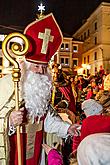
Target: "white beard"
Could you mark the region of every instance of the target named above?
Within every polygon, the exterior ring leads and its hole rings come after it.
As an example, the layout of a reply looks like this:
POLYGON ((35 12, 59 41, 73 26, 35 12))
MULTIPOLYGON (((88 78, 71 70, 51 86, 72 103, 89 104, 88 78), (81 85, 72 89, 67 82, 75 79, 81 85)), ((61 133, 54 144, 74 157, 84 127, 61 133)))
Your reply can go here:
POLYGON ((24 81, 22 83, 22 96, 25 102, 25 106, 28 112, 29 118, 31 118, 33 121, 34 123, 34 119, 37 117, 40 117, 44 115, 48 109, 49 102, 51 98, 51 92, 52 84, 47 75, 43 75, 34 73, 30 71, 28 71, 25 76, 26 76, 24 81))

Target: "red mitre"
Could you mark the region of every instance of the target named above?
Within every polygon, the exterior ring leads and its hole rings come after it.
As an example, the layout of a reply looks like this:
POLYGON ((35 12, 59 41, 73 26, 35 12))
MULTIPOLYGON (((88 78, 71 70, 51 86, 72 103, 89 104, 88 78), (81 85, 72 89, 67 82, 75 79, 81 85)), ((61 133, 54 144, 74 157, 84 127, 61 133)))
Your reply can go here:
POLYGON ((60 29, 52 13, 48 15, 47 15, 42 18, 35 21, 28 25, 25 30, 24 33, 27 37, 28 38, 30 43, 30 47, 28 52, 25 57, 26 57, 26 60, 34 63, 38 63, 47 64, 51 58, 53 56, 60 46, 62 42, 62 34, 60 29))

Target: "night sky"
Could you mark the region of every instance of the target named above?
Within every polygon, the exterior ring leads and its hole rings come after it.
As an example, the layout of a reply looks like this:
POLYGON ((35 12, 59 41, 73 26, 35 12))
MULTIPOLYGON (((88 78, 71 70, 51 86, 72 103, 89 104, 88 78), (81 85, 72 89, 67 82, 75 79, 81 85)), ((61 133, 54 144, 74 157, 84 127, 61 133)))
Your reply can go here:
MULTIPOLYGON (((15 25, 20 27, 17 28, 21 29, 25 28, 26 25, 31 22, 35 20, 36 16, 38 7, 41 1, 46 7, 44 8, 46 9, 45 14, 51 13, 52 11, 63 33, 71 35, 82 25, 82 22, 89 17, 89 16, 103 0, 41 0, 0 0, 0 26, 10 26, 8 27, 15 25)), ((110 2, 110 0, 105 0, 105 2, 110 2)))

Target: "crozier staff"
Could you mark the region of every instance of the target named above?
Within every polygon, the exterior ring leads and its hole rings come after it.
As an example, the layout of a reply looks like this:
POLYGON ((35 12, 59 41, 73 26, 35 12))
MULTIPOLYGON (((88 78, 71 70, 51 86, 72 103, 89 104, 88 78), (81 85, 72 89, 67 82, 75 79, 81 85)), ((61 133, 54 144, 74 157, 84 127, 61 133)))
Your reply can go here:
MULTIPOLYGON (((18 157, 17 153, 18 151, 16 145, 16 125, 21 125, 20 133, 20 137, 22 137, 21 143, 22 149, 22 158, 23 165, 31 165, 35 164, 38 165, 43 163, 45 164, 44 156, 42 150, 43 136, 44 130, 50 133, 54 133, 61 137, 65 138, 69 134, 74 134, 72 127, 67 122, 63 122, 59 116, 55 112, 50 104, 51 95, 52 87, 51 78, 48 72, 48 63, 53 54, 56 52, 61 43, 62 39, 61 32, 52 14, 50 14, 45 17, 32 23, 25 29, 25 33, 28 38, 30 42, 30 47, 29 51, 25 56, 25 62, 20 61, 21 71, 21 78, 19 90, 20 94, 19 100, 20 102, 20 107, 19 111, 14 111, 15 107, 14 92, 14 84, 11 79, 11 75, 7 75, 0 79, 0 89, 3 94, 0 98, 0 118, 5 111, 5 122, 7 123, 7 127, 2 134, 11 136, 3 137, 5 144, 9 139, 9 143, 3 147, 5 152, 6 150, 9 155, 2 154, 3 158, 0 163, 4 160, 7 160, 8 163, 3 163, 6 165, 18 165, 18 157), (4 91, 2 88, 3 84, 5 86, 4 91), (8 127, 8 124, 10 124, 10 127, 8 127)), ((4 124, 0 126, 3 128, 4 124)))

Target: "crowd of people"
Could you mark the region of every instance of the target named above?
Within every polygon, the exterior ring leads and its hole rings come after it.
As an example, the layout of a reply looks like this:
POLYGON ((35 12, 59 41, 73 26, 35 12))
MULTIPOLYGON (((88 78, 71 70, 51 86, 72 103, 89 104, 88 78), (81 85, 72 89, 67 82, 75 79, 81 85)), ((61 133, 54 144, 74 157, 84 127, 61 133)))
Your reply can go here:
MULTIPOLYGON (((61 163, 57 163, 57 160, 55 165, 60 164, 62 164, 63 159, 63 164, 73 164, 77 163, 81 165, 86 164, 88 165, 92 163, 95 165, 97 161, 98 163, 96 164, 105 164, 105 162, 109 162, 110 161, 109 156, 106 156, 107 152, 106 150, 101 152, 103 153, 98 155, 96 160, 95 152, 93 153, 95 154, 90 156, 93 158, 88 157, 93 161, 88 160, 90 159, 82 158, 87 156, 87 154, 81 153, 82 151, 81 150, 80 143, 90 135, 93 134, 95 135, 97 140, 97 133, 100 134, 105 137, 105 141, 106 139, 106 133, 107 135, 107 139, 110 132, 110 74, 106 75, 104 71, 103 72, 99 71, 96 76, 90 75, 84 79, 83 75, 78 75, 75 77, 68 76, 60 80, 60 78, 59 74, 58 74, 59 78, 56 83, 59 89, 63 86, 63 88, 65 88, 66 93, 70 94, 70 90, 66 90, 68 84, 71 84, 72 91, 74 99, 68 99, 68 97, 65 97, 66 100, 69 100, 69 105, 72 100, 76 101, 75 102, 75 108, 70 110, 68 105, 68 110, 64 112, 67 113, 70 119, 74 125, 76 130, 75 131, 73 136, 71 145, 69 149, 70 149, 70 154, 66 158, 69 161, 65 161, 65 156, 68 153, 65 149, 66 154, 64 152, 63 155, 64 159, 59 158, 59 152, 57 156, 56 154, 56 150, 53 149, 45 144, 44 149, 50 151, 48 154, 48 161, 51 162, 50 157, 52 157, 52 152, 53 152, 56 158, 58 155, 58 162, 60 161, 61 163), (106 157, 101 159, 100 155, 104 155, 105 156, 106 157), (79 153, 77 155, 77 148, 79 153), (82 154, 83 156, 79 155, 82 154)), ((98 145, 97 147, 96 145, 96 151, 100 149, 97 149, 98 145)), ((60 67, 60 71, 59 73, 61 73, 61 69, 60 67)), ((66 143, 66 145, 70 145, 70 144, 66 143)), ((84 147, 82 147, 83 149, 83 153, 84 151, 84 147)), ((110 149, 108 146, 108 150, 110 151, 110 149)), ((101 145, 99 141, 99 143, 100 147, 101 145)), ((86 141, 85 144, 87 145, 86 141)), ((106 145, 106 141, 105 144, 103 145, 106 145)), ((64 95, 64 93, 61 94, 64 95)), ((91 143, 90 146, 92 146, 91 143)), ((95 139, 94 137, 93 140, 95 139)), ((85 148, 86 150, 86 145, 85 148)))
POLYGON ((30 47, 29 51, 25 56, 25 58, 18 60, 19 65, 21 69, 21 79, 19 85, 19 110, 15 112, 15 99, 14 82, 13 82, 10 74, 3 76, 0 80, 0 140, 1 138, 0 147, 0 165, 18 165, 19 160, 18 156, 17 139, 18 135, 16 129, 20 126, 21 151, 22 165, 45 165, 48 161, 48 165, 74 165, 78 163, 78 165, 109 165, 110 159, 109 155, 110 151, 109 143, 110 139, 110 87, 110 74, 106 75, 102 67, 96 76, 89 75, 85 79, 82 75, 66 76, 58 64, 54 64, 50 70, 48 67, 48 62, 58 49, 62 41, 62 35, 55 20, 51 14, 40 20, 37 20, 25 29, 25 34, 30 41, 30 47), (62 147, 60 151, 57 148, 58 145, 50 146, 46 143, 46 133, 54 134, 62 139, 62 147), (65 121, 62 117, 61 113, 67 114, 70 122, 65 121), (45 31, 45 35, 40 32, 45 31), (47 155, 47 160, 45 156, 45 151, 47 155), (49 36, 51 31, 52 36, 49 36), (42 39, 46 38, 45 41, 42 39), (48 42, 53 42, 52 44, 48 42))

